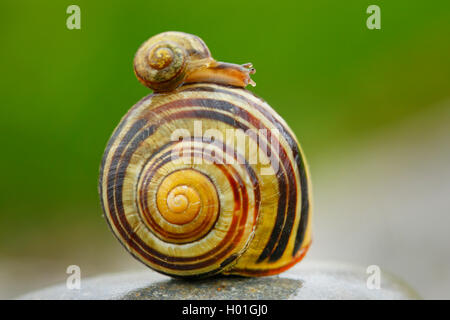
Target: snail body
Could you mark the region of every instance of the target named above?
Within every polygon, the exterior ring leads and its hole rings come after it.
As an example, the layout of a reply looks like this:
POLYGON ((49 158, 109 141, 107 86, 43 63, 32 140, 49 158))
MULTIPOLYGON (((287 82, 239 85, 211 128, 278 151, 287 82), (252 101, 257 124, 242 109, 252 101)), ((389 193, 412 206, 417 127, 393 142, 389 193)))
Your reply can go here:
POLYGON ((141 82, 156 91, 144 98, 129 110, 114 131, 106 148, 101 166, 99 192, 106 219, 112 231, 128 251, 139 260, 156 271, 176 277, 205 277, 221 273, 249 276, 260 276, 276 274, 288 269, 303 258, 311 243, 310 186, 306 164, 297 140, 285 122, 267 103, 243 88, 250 82, 249 75, 255 71, 248 64, 243 66, 214 62, 207 48, 199 38, 182 33, 169 32, 155 36, 140 48, 135 58, 135 72, 141 82), (168 67, 166 52, 159 52, 162 62, 152 58, 155 47, 168 42, 181 44, 185 53, 192 54, 186 61, 192 61, 200 71, 185 65, 183 77, 175 76, 163 85, 148 78, 152 72, 143 72, 141 63, 146 60, 148 64, 168 67))

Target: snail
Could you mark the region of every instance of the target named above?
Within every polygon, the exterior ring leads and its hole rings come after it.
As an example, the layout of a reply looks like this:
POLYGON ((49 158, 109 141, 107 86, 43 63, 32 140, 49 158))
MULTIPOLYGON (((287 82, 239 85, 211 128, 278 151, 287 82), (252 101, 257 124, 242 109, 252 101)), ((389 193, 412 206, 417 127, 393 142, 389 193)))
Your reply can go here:
POLYGON ((138 50, 134 59, 134 71, 139 81, 154 91, 134 105, 122 119, 107 144, 100 167, 99 192, 104 215, 111 230, 126 249, 136 258, 152 269, 173 277, 198 278, 216 275, 266 276, 281 273, 300 261, 305 255, 311 243, 311 188, 308 170, 301 148, 294 134, 283 119, 263 100, 244 88, 249 84, 255 85, 249 76, 255 72, 251 64, 238 65, 216 61, 205 44, 199 37, 181 32, 165 32, 149 38, 138 50))

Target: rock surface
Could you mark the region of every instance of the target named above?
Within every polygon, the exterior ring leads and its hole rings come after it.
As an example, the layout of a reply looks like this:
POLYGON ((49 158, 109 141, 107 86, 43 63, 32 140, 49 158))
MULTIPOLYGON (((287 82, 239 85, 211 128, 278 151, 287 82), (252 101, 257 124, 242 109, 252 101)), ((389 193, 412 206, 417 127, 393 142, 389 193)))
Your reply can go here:
POLYGON ((421 298, 415 292, 400 280, 382 271, 380 289, 368 289, 366 283, 369 276, 364 268, 339 263, 321 262, 304 262, 282 274, 277 276, 258 278, 228 277, 220 277, 196 281, 176 280, 149 270, 142 272, 112 274, 81 280, 81 290, 68 290, 65 284, 55 286, 21 296, 17 299, 116 299, 120 300, 171 299, 188 299, 192 300, 201 299, 246 299, 250 300, 257 299, 417 299, 421 298))

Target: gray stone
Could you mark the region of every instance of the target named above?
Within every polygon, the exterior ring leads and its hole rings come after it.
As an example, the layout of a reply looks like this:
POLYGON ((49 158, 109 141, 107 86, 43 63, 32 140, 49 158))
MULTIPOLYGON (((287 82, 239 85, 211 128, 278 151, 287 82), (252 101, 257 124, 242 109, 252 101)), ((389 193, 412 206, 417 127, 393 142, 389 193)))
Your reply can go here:
POLYGON ((380 289, 368 289, 366 283, 369 276, 364 268, 337 263, 323 262, 303 262, 279 276, 256 278, 232 277, 219 277, 195 281, 178 280, 150 271, 106 275, 82 280, 80 290, 68 290, 65 284, 52 287, 24 295, 17 299, 117 299, 121 300, 160 299, 230 299, 234 300, 255 299, 419 299, 418 295, 410 288, 400 280, 385 272, 381 272, 381 284, 380 289))

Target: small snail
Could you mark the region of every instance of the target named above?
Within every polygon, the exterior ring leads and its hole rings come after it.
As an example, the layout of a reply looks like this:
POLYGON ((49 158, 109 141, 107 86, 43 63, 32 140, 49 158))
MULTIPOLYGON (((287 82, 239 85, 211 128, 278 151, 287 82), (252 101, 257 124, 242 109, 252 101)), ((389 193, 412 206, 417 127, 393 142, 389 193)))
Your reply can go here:
POLYGON ((264 101, 245 89, 248 84, 255 84, 249 77, 255 72, 251 64, 235 65, 214 60, 204 42, 196 36, 179 32, 165 32, 150 38, 139 48, 134 59, 134 70, 139 81, 154 91, 131 108, 118 125, 108 142, 101 164, 99 184, 99 192, 106 219, 113 233, 131 254, 152 269, 171 276, 192 278, 223 274, 250 276, 263 276, 277 274, 291 267, 305 256, 311 242, 310 183, 306 164, 296 137, 282 118, 264 101))

